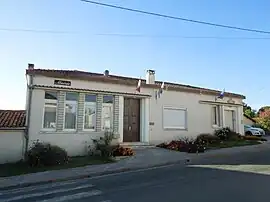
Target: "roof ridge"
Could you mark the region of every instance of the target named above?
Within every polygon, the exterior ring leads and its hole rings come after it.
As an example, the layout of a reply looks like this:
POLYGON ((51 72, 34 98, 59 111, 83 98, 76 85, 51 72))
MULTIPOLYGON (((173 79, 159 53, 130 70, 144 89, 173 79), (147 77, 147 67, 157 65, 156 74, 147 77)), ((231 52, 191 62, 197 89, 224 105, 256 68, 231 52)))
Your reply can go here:
MULTIPOLYGON (((136 85, 136 84, 140 78, 144 84, 146 81, 146 79, 141 79, 141 78, 123 76, 110 74, 107 76, 101 73, 90 72, 78 70, 50 69, 26 69, 26 74, 39 74, 45 76, 62 78, 71 79, 76 79, 94 80, 104 82, 113 82, 117 80, 118 79, 119 80, 119 84, 130 85, 136 85), (53 75, 54 73, 59 75, 53 75)), ((214 94, 218 94, 221 90, 202 87, 199 87, 187 84, 175 83, 164 81, 164 83, 168 85, 168 87, 172 88, 173 89, 189 89, 193 91, 198 91, 197 93, 201 91, 207 91, 210 93, 214 94)), ((237 97, 244 99, 245 99, 245 96, 239 93, 225 92, 225 95, 237 97)), ((156 85, 160 85, 163 81, 155 81, 155 84, 152 84, 152 86, 156 85)))
POLYGON ((20 110, 15 110, 17 109, 12 110, 6 109, 0 109, 0 111, 27 111, 22 109, 20 110))

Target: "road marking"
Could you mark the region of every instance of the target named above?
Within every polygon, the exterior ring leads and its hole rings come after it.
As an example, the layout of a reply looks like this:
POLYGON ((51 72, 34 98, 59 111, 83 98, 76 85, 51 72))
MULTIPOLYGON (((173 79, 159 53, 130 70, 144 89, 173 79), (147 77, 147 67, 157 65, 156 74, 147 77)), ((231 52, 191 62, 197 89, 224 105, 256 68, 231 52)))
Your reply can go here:
POLYGON ((58 187, 68 185, 79 183, 86 182, 89 180, 87 179, 83 179, 85 180, 75 180, 63 182, 59 182, 51 183, 43 185, 39 185, 27 187, 15 189, 8 190, 1 193, 0 194, 0 195, 9 194, 15 194, 23 192, 28 192, 43 189, 41 190, 45 189, 58 187))
POLYGON ((64 189, 59 189, 46 192, 42 192, 25 195, 22 195, 7 199, 5 199, 5 202, 7 202, 12 201, 25 199, 35 197, 43 196, 47 195, 52 194, 63 192, 67 192, 81 189, 86 188, 90 188, 94 186, 95 185, 85 185, 76 187, 72 188, 64 189))
POLYGON ((155 170, 159 169, 172 167, 176 165, 175 164, 171 164, 169 165, 159 166, 148 168, 141 169, 137 170, 126 171, 117 173, 113 173, 104 175, 91 177, 87 178, 87 179, 91 180, 92 179, 96 179, 108 177, 121 175, 126 174, 133 173, 137 173, 146 171, 155 170))
POLYGON ((240 165, 192 165, 188 167, 206 168, 215 169, 231 171, 245 172, 252 173, 262 174, 266 175, 270 175, 270 165, 247 165, 244 164, 240 165))
POLYGON ((41 201, 36 201, 39 202, 61 202, 73 200, 76 200, 89 197, 98 195, 102 194, 102 192, 98 190, 93 190, 89 192, 76 193, 78 194, 76 194, 63 196, 59 197, 55 197, 50 199, 46 199, 41 201))

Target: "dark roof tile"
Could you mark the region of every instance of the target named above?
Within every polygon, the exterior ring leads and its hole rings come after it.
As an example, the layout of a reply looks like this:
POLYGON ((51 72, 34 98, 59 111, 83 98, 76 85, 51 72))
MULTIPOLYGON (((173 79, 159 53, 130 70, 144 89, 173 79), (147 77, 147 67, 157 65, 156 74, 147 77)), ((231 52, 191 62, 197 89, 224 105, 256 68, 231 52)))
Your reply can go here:
POLYGON ((11 128, 21 128, 25 127, 26 118, 26 114, 25 110, 0 110, 0 129, 11 128))

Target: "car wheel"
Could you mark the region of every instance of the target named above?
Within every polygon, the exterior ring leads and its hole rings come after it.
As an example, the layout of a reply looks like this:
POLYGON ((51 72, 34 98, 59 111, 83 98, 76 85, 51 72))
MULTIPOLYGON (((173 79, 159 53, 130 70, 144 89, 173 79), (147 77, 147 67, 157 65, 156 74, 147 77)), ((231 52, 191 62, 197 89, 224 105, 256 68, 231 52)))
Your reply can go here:
POLYGON ((244 133, 246 134, 244 135, 248 136, 252 136, 253 134, 249 131, 248 131, 244 133))

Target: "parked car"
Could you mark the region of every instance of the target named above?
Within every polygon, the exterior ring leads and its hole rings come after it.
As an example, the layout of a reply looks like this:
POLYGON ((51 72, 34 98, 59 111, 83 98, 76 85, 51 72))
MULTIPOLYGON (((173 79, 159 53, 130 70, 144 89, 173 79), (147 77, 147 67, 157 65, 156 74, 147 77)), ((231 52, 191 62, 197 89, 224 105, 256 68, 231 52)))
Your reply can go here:
POLYGON ((264 136, 265 135, 265 131, 263 129, 254 127, 248 125, 244 125, 245 136, 246 135, 260 136, 264 136))

